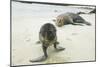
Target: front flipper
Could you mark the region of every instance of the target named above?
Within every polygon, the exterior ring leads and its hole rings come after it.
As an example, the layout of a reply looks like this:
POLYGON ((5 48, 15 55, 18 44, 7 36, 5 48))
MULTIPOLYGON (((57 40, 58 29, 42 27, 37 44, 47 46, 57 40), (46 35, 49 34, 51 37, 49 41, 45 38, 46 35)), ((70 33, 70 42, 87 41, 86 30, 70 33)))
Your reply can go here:
POLYGON ((62 46, 57 46, 56 50, 59 51, 61 51, 65 49, 66 48, 60 47, 62 46))
POLYGON ((36 44, 40 44, 42 42, 38 41, 37 40, 36 44))
POLYGON ((57 45, 58 44, 54 43, 54 47, 57 51, 61 51, 65 49, 65 48, 62 47, 57 45))
POLYGON ((72 23, 72 25, 78 25, 83 26, 81 23, 72 23))
POLYGON ((55 41, 55 44, 59 44, 58 40, 56 43, 55 41))
POLYGON ((78 23, 77 19, 70 19, 70 24, 74 25, 78 25, 83 26, 82 23, 78 23))
POLYGON ((38 58, 33 60, 30 60, 30 62, 41 62, 46 60, 48 58, 46 56, 42 56, 38 58))
POLYGON ((47 52, 47 48, 46 45, 45 47, 43 43, 42 47, 44 54, 44 55, 34 60, 30 60, 30 62, 38 62, 45 61, 47 58, 48 57, 47 52))

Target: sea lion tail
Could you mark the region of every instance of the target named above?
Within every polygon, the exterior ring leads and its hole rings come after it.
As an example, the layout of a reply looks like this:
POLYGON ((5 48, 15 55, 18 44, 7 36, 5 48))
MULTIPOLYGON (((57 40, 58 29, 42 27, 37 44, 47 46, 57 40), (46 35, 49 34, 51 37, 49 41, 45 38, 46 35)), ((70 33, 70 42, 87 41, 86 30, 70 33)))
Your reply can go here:
POLYGON ((85 22, 86 25, 91 26, 91 23, 87 22, 85 22))

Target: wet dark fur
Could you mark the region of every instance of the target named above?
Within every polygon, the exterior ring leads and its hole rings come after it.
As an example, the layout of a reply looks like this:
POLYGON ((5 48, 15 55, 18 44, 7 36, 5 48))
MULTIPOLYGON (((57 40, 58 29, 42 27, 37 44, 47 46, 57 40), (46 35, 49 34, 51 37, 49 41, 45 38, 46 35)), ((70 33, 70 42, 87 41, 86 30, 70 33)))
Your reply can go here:
MULTIPOLYGON (((44 25, 43 25, 40 30, 39 34, 41 35, 40 37, 40 39, 42 35, 43 38, 45 38, 45 36, 47 36, 47 40, 50 41, 54 40, 54 39, 56 36, 56 29, 52 24, 48 23, 44 25)), ((39 40, 41 41, 41 39, 39 40)))
POLYGON ((44 55, 39 58, 38 58, 35 60, 30 60, 30 62, 37 62, 46 60, 48 56, 47 52, 47 48, 51 45, 53 45, 56 50, 60 51, 66 49, 56 45, 59 43, 57 42, 56 29, 53 24, 47 23, 43 25, 40 30, 39 34, 39 38, 42 44, 42 47, 44 55))

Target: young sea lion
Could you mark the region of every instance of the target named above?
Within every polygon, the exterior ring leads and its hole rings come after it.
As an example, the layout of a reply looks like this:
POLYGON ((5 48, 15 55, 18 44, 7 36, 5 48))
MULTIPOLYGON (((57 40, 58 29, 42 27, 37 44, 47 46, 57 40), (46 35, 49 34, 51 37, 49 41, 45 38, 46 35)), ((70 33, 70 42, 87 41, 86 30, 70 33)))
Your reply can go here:
POLYGON ((80 14, 69 13, 66 13, 62 14, 58 16, 57 16, 56 20, 52 20, 55 21, 57 26, 60 27, 64 25, 70 24, 75 25, 83 25, 81 24, 92 25, 90 23, 86 21, 80 16, 78 15, 80 14))
POLYGON ((48 56, 47 52, 47 48, 51 45, 54 45, 54 48, 58 50, 63 50, 65 49, 59 46, 57 46, 57 38, 56 31, 57 31, 53 24, 47 23, 43 25, 40 30, 39 34, 39 38, 42 44, 42 47, 44 54, 43 56, 35 60, 31 60, 31 62, 37 62, 46 60, 48 56))

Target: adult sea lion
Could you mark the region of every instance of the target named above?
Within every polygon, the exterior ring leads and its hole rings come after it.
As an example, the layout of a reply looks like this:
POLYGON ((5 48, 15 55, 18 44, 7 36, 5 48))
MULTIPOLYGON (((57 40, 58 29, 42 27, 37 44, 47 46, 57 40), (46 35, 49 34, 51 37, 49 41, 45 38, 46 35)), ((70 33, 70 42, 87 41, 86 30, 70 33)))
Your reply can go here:
POLYGON ((44 55, 35 60, 29 60, 32 62, 37 62, 46 60, 48 56, 47 52, 47 48, 51 45, 54 45, 54 48, 57 50, 64 50, 65 48, 58 46, 57 45, 57 38, 56 31, 57 31, 54 25, 49 23, 47 23, 43 25, 40 30, 39 34, 39 38, 42 44, 42 48, 44 53, 44 55))
POLYGON ((78 15, 80 14, 70 13, 63 13, 65 14, 61 14, 56 17, 56 20, 52 20, 55 21, 56 25, 59 27, 63 26, 64 25, 70 24, 75 25, 83 25, 81 24, 92 25, 90 23, 86 21, 80 16, 78 15))

